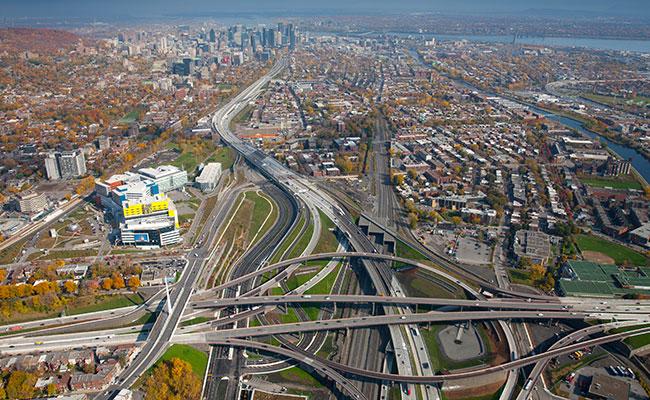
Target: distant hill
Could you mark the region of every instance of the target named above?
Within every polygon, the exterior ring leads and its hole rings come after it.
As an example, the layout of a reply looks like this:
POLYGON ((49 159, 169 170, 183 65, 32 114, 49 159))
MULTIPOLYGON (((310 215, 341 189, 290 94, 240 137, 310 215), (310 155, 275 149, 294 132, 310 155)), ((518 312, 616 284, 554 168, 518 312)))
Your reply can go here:
POLYGON ((9 52, 24 51, 28 51, 40 54, 48 54, 72 48, 81 40, 80 36, 70 32, 58 30, 50 29, 20 28, 4 28, 0 30, 0 52, 5 51, 9 52))

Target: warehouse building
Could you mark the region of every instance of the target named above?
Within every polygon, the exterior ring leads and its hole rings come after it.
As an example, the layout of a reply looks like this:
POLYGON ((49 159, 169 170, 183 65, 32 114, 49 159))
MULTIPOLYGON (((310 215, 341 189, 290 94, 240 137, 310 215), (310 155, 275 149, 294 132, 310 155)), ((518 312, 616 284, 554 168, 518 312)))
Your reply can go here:
POLYGON ((195 179, 196 186, 202 191, 205 192, 213 191, 216 187, 221 176, 222 168, 220 163, 208 163, 201 171, 200 175, 195 179))
POLYGON ((513 248, 514 252, 518 258, 527 258, 536 264, 545 264, 551 256, 551 247, 550 236, 542 232, 527 230, 520 230, 516 232, 513 244, 513 248))

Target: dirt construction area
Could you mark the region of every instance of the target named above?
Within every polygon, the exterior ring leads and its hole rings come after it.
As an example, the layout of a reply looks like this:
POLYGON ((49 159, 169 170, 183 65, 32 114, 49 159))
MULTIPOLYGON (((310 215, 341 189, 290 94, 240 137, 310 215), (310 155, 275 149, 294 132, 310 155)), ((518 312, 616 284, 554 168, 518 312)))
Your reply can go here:
POLYGON ((583 258, 588 261, 589 261, 602 264, 615 264, 615 260, 612 258, 602 253, 594 251, 582 251, 583 258))
POLYGON ((252 400, 302 400, 307 399, 307 397, 298 395, 280 394, 271 393, 255 389, 252 396, 252 400))

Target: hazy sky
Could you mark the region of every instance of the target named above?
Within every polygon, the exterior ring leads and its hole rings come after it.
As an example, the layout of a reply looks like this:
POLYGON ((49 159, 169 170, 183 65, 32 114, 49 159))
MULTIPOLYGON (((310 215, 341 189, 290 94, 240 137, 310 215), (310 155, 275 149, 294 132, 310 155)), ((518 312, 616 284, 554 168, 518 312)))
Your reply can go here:
POLYGON ((143 17, 152 17, 176 15, 196 15, 204 13, 214 14, 251 13, 322 14, 331 13, 417 12, 430 11, 448 13, 518 13, 533 9, 538 10, 569 11, 574 12, 586 11, 603 14, 650 17, 650 0, 644 0, 322 0, 318 1, 310 0, 0 0, 0 17, 16 18, 25 17, 93 17, 102 18, 120 16, 143 17))

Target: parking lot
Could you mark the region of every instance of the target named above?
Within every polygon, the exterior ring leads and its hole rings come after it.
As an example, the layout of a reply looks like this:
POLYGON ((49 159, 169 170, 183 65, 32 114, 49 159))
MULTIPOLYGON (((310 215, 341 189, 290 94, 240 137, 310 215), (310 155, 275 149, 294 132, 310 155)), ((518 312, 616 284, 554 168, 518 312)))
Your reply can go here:
POLYGON ((636 378, 631 378, 629 372, 624 377, 620 372, 615 375, 610 367, 615 366, 621 366, 621 363, 609 356, 595 362, 588 366, 583 367, 577 370, 568 383, 565 379, 561 384, 559 388, 561 392, 568 393, 570 399, 592 398, 589 392, 589 387, 592 381, 594 375, 603 375, 629 385, 629 390, 628 399, 633 400, 649 400, 648 396, 636 378))
POLYGON ((460 237, 458 240, 458 245, 456 251, 456 258, 459 262, 467 264, 490 264, 491 260, 491 247, 483 242, 470 238, 460 237))

